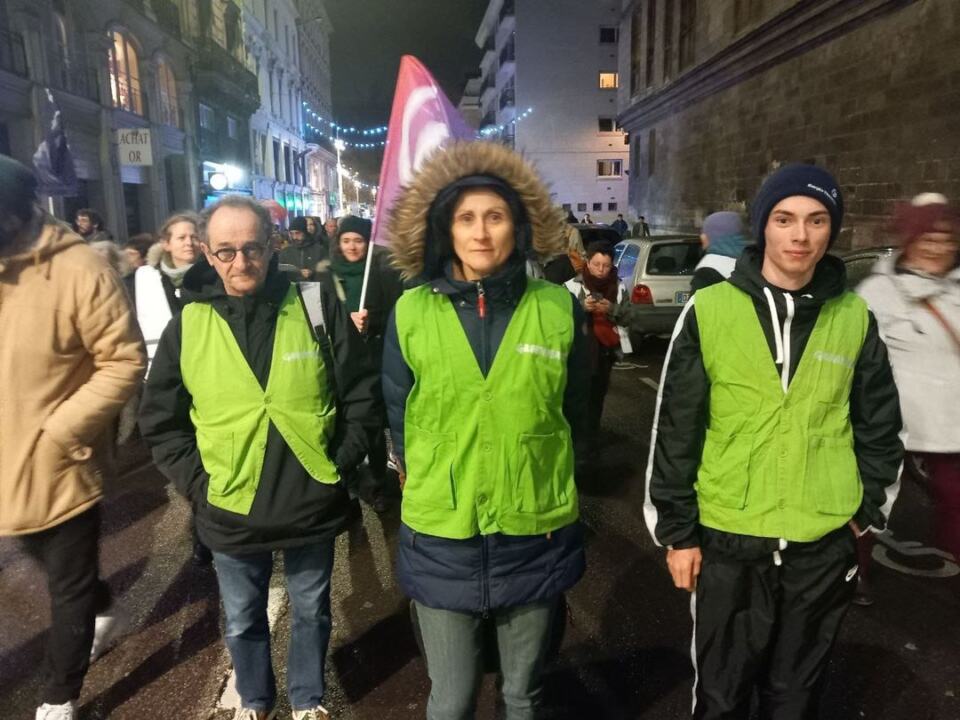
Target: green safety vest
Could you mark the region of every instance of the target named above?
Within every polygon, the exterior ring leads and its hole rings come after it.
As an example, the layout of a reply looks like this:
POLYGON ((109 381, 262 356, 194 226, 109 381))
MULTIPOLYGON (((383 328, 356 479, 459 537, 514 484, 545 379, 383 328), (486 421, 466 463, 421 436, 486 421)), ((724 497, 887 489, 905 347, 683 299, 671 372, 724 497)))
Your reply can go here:
POLYGON ((400 348, 416 379, 405 409, 405 458, 407 478, 403 494, 402 521, 416 531, 452 539, 465 539, 480 534, 534 535, 550 532, 574 522, 578 516, 578 497, 574 481, 571 432, 562 410, 567 378, 567 359, 573 343, 572 297, 565 288, 528 278, 528 286, 511 319, 488 375, 484 377, 451 300, 425 285, 404 294, 395 307, 400 348))
POLYGON ((709 420, 696 486, 701 524, 732 533, 797 541, 814 541, 847 522, 859 508, 863 491, 854 450, 849 404, 855 365, 868 330, 868 311, 864 300, 849 292, 824 303, 795 373, 785 394, 751 297, 727 282, 697 292, 695 306, 703 360, 710 384, 709 420))
POLYGON ((338 473, 326 450, 335 426, 335 404, 321 352, 307 319, 295 284, 291 286, 278 311, 270 374, 266 389, 262 387, 244 357, 227 322, 207 303, 192 303, 183 307, 181 369, 184 384, 191 396, 190 417, 196 429, 197 443, 204 468, 210 477, 206 500, 213 506, 244 515, 249 514, 259 483, 271 421, 308 473, 320 483, 332 484, 338 482, 338 473))

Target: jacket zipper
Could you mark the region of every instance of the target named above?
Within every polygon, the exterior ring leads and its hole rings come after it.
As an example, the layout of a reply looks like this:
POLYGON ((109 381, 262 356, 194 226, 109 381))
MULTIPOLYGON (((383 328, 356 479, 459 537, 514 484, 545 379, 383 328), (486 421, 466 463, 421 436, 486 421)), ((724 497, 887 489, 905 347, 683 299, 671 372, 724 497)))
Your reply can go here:
POLYGON ((485 292, 481 281, 477 281, 478 302, 477 305, 478 313, 480 320, 485 319, 486 315, 486 309, 485 292))

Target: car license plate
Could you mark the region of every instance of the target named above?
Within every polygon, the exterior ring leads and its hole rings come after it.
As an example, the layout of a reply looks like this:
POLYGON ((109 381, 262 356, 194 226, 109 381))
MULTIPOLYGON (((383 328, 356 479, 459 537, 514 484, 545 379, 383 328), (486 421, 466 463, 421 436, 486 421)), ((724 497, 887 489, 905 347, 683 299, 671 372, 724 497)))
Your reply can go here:
POLYGON ((689 299, 690 295, 690 291, 677 291, 675 294, 675 300, 676 304, 681 305, 685 304, 689 299))

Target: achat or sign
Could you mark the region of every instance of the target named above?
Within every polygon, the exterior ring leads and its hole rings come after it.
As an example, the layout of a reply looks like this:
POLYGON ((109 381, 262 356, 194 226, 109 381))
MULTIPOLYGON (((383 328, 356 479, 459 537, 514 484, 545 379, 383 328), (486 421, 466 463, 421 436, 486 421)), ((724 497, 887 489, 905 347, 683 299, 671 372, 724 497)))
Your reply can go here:
POLYGON ((116 131, 119 158, 121 165, 144 166, 152 166, 152 149, 149 129, 121 129, 116 131))

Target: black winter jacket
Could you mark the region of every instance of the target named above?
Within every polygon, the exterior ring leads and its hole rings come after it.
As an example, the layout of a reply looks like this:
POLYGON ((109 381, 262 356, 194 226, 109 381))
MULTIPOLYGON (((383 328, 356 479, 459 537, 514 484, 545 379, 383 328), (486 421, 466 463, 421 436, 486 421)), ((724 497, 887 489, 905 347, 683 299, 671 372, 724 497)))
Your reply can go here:
POLYGON ((314 238, 308 237, 299 245, 291 244, 279 252, 279 263, 294 266, 300 269, 306 269, 316 273, 318 263, 329 258, 329 249, 326 241, 320 237, 314 238))
MULTIPOLYGON (((552 599, 569 588, 582 576, 585 566, 581 525, 576 522, 548 535, 517 537, 495 534, 457 541, 418 533, 401 524, 397 562, 398 582, 408 595, 426 606, 468 612, 479 612, 552 599)), ((488 374, 513 313, 525 291, 527 282, 523 260, 516 258, 503 271, 483 281, 487 316, 481 319, 477 310, 478 284, 453 279, 449 266, 444 277, 431 280, 434 291, 450 297, 483 374, 488 374)), ((395 318, 392 313, 387 327, 383 363, 383 390, 396 454, 402 462, 404 446, 404 420, 406 401, 415 379, 400 350, 395 318)), ((564 414, 576 437, 586 410, 589 388, 586 325, 579 303, 571 296, 571 316, 577 330, 568 362, 567 386, 564 401, 564 414)))
MULTIPOLYGON (((710 386, 701 355, 694 295, 685 307, 675 329, 666 358, 652 440, 653 450, 647 472, 647 499, 645 510, 648 527, 657 543, 678 548, 700 546, 703 534, 709 532, 712 542, 728 546, 730 555, 752 557, 777 550, 779 539, 730 535, 700 527, 695 487, 708 419, 710 386)), ((899 433, 902 427, 898 395, 885 345, 879 335, 874 315, 870 313, 867 334, 855 367, 850 400, 850 418, 854 435, 854 448, 864 491, 863 503, 853 518, 861 528, 883 529, 898 490, 903 447, 899 433)), ((824 301, 846 292, 844 262, 828 254, 818 263, 811 284, 791 294, 795 311, 785 343, 790 342, 788 377, 793 378, 824 301)), ((785 291, 769 284, 761 275, 762 253, 757 247, 746 248, 728 282, 750 295, 771 353, 770 358, 757 358, 756 362, 774 362, 777 355, 772 314, 764 288, 768 288, 775 303, 781 334, 787 317, 785 291)))
MULTIPOLYGON (((194 506, 200 539, 215 552, 240 553, 293 547, 330 538, 344 529, 358 510, 349 499, 343 482, 332 485, 319 483, 308 474, 271 422, 260 481, 251 511, 245 516, 213 507, 206 502, 207 474, 203 468, 190 416, 191 398, 183 383, 180 367, 182 328, 180 315, 173 318, 161 338, 142 401, 140 427, 159 469, 194 506)), ((329 276, 320 277, 326 335, 320 334, 325 360, 332 364, 337 404, 337 425, 330 452, 343 478, 353 471, 367 453, 367 438, 382 416, 376 391, 377 375, 348 327, 349 321, 336 299, 329 276)), ((279 271, 274 257, 263 287, 256 295, 240 298, 227 296, 215 271, 202 259, 185 275, 185 301, 210 303, 230 327, 240 349, 262 387, 269 377, 278 308, 291 284, 279 271)))

